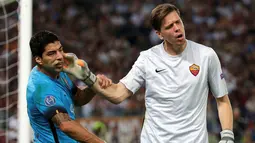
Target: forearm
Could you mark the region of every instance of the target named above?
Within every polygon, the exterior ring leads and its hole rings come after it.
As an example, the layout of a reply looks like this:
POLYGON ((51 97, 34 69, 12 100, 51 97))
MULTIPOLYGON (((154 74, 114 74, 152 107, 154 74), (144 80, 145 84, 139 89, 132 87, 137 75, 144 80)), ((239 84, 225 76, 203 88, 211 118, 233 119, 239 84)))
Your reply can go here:
POLYGON ((85 128, 80 125, 77 121, 76 121, 73 120, 68 122, 68 126, 67 123, 63 129, 62 127, 62 131, 70 137, 77 141, 84 143, 104 143, 104 141, 99 138, 95 135, 91 133, 85 128))
POLYGON ((233 130, 233 114, 231 105, 229 100, 226 100, 228 101, 218 103, 218 113, 222 129, 223 130, 233 130))
POLYGON ((221 125, 222 129, 222 131, 220 133, 221 139, 219 143, 234 143, 234 134, 232 130, 233 130, 233 116, 231 104, 229 100, 228 95, 226 95, 222 97, 216 99, 218 108, 218 112, 221 125))
POLYGON ((101 87, 98 82, 98 79, 93 85, 91 88, 96 92, 100 94, 100 95, 104 97, 109 101, 115 104, 117 104, 121 102, 129 96, 132 94, 130 93, 129 92, 121 83, 115 84, 114 83, 110 86, 106 88, 101 88, 101 87))
POLYGON ((76 94, 74 98, 74 101, 75 105, 80 106, 84 105, 91 101, 96 94, 93 90, 89 88, 85 88, 81 89, 78 88, 76 94))

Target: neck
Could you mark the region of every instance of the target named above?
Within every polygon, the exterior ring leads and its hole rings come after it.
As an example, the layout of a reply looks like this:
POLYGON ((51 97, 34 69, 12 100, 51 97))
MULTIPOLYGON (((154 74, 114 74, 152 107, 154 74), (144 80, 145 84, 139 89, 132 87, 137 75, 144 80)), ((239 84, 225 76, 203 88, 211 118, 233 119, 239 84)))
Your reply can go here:
POLYGON ((184 43, 185 44, 175 45, 174 45, 166 41, 164 41, 164 48, 167 53, 171 55, 178 55, 182 53, 186 47, 187 43, 186 39, 184 43))
POLYGON ((59 74, 58 72, 51 71, 41 67, 41 66, 38 65, 37 68, 39 71, 54 79, 58 78, 59 74))

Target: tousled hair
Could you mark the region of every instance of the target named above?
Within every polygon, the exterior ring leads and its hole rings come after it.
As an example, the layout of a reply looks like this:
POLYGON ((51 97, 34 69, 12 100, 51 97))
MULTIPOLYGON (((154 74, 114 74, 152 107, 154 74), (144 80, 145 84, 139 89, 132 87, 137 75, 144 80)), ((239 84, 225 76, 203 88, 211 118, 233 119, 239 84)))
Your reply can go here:
POLYGON ((172 4, 166 3, 165 4, 161 4, 154 8, 151 13, 150 21, 151 25, 155 30, 160 31, 161 26, 162 22, 162 21, 165 17, 166 16, 170 13, 174 11, 176 11, 179 16, 180 16, 180 12, 178 8, 172 4))
POLYGON ((59 41, 58 37, 53 33, 49 31, 44 30, 42 31, 37 32, 39 33, 34 34, 30 40, 30 47, 32 54, 33 57, 40 56, 38 57, 42 57, 42 55, 44 51, 46 46, 50 43, 54 43, 55 41, 59 41))

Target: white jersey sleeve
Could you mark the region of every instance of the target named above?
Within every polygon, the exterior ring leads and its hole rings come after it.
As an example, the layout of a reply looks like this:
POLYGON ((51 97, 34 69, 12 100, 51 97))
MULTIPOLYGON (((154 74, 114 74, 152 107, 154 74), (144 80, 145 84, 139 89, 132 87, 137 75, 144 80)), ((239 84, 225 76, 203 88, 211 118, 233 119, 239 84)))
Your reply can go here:
POLYGON ((132 67, 132 68, 126 76, 119 81, 124 84, 128 90, 129 89, 133 94, 144 84, 145 70, 144 72, 145 61, 144 54, 142 54, 142 51, 141 53, 137 60, 132 67))
POLYGON ((214 50, 210 48, 211 49, 209 53, 209 63, 208 78, 210 89, 214 97, 219 98, 227 94, 229 94, 228 93, 225 80, 224 77, 221 67, 221 65, 218 57, 214 50))

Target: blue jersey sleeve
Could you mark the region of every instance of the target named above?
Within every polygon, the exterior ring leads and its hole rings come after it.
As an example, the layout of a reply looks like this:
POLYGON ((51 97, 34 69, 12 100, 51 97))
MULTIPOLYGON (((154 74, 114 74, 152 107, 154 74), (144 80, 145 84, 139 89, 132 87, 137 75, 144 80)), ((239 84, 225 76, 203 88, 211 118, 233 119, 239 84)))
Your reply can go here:
POLYGON ((47 119, 51 119, 57 112, 67 113, 67 112, 63 103, 61 99, 61 92, 60 92, 56 89, 58 89, 55 85, 44 83, 46 84, 41 84, 37 86, 34 97, 35 104, 38 109, 47 119))

